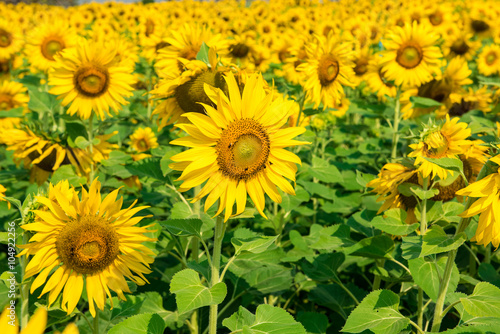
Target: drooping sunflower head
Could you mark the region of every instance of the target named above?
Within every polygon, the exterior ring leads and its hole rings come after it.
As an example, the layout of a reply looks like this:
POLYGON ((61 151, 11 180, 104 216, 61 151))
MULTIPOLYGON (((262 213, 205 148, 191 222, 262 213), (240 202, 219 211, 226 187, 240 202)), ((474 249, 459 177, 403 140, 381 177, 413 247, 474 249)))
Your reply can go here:
POLYGON ((407 24, 403 27, 396 27, 388 34, 386 39, 382 42, 386 50, 382 52, 383 60, 383 69, 388 79, 394 81, 396 85, 411 86, 418 86, 431 80, 435 74, 439 75, 442 55, 440 50, 437 45, 439 36, 426 24, 418 24, 414 22, 411 24, 407 24))
POLYGON ((246 82, 242 92, 233 74, 229 72, 225 78, 228 89, 227 95, 222 91, 206 85, 206 93, 217 106, 204 105, 207 115, 192 112, 183 115, 193 124, 177 124, 190 135, 175 140, 170 143, 191 147, 192 149, 172 157, 174 163, 169 166, 175 170, 182 171, 180 191, 184 191, 206 182, 200 193, 196 194, 195 201, 208 195, 205 204, 205 211, 219 199, 218 215, 225 210, 225 221, 233 214, 233 206, 236 201, 236 214, 240 214, 245 208, 247 194, 251 197, 259 213, 264 216, 265 192, 273 201, 282 202, 277 187, 290 194, 294 194, 293 188, 284 177, 291 180, 295 180, 296 164, 301 162, 296 155, 283 149, 288 146, 306 144, 292 139, 306 129, 299 127, 282 128, 288 120, 288 116, 292 111, 293 103, 281 97, 273 98, 272 94, 266 92, 264 81, 260 74, 251 75, 246 82))
POLYGON ((464 153, 465 148, 470 146, 470 141, 466 139, 471 135, 471 131, 464 122, 459 122, 459 118, 450 119, 447 114, 445 123, 441 125, 432 124, 423 130, 421 135, 421 139, 419 143, 410 145, 413 150, 408 156, 415 157, 415 166, 419 166, 418 169, 423 177, 429 177, 433 178, 437 176, 443 181, 449 176, 456 175, 452 171, 445 169, 426 159, 427 158, 435 159, 448 158, 459 159, 459 155, 464 153))
POLYGON ((67 112, 72 115, 77 114, 84 119, 88 119, 93 111, 100 119, 104 119, 106 115, 111 116, 110 109, 115 112, 119 111, 122 105, 129 104, 124 98, 132 95, 132 86, 135 82, 132 68, 116 62, 116 51, 107 49, 101 44, 85 40, 81 40, 75 48, 65 49, 59 55, 55 55, 56 63, 50 72, 48 83, 52 86, 50 93, 58 95, 64 106, 71 104, 67 112))
POLYGON ((81 195, 65 181, 50 186, 47 196, 36 196, 37 201, 42 204, 41 208, 33 211, 36 217, 35 223, 22 225, 23 229, 35 233, 28 244, 18 246, 24 249, 19 255, 35 255, 26 266, 26 278, 37 275, 31 287, 31 293, 44 284, 41 295, 49 292, 48 302, 49 307, 63 290, 61 307, 70 314, 79 301, 85 284, 91 314, 95 316, 95 305, 103 311, 107 296, 111 299, 110 290, 116 292, 121 299, 125 299, 123 292, 130 292, 125 276, 140 286, 148 282, 144 275, 149 273, 149 264, 153 262, 154 253, 141 243, 155 240, 146 236, 148 226, 142 227, 136 226, 143 217, 131 217, 147 207, 133 207, 135 202, 128 208, 122 209, 123 198, 117 200, 118 190, 113 191, 101 200, 101 183, 94 179, 88 191, 83 188, 81 195))
POLYGON ((156 136, 150 127, 143 128, 141 127, 134 131, 134 132, 130 137, 132 147, 135 151, 140 152, 144 152, 159 146, 157 140, 156 136))

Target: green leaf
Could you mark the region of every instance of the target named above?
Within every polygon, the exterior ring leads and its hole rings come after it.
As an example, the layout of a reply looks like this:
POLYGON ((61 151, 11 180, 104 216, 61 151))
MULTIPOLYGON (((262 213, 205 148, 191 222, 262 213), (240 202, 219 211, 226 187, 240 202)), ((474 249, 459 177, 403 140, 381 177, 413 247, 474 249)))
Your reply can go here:
POLYGON ((376 178, 376 176, 371 174, 365 173, 363 173, 358 170, 356 170, 356 179, 357 183, 363 187, 366 187, 367 183, 368 183, 374 179, 376 178))
POLYGON ((41 92, 36 89, 29 89, 29 95, 30 99, 28 103, 28 108, 33 111, 41 113, 50 113, 53 109, 56 104, 57 104, 56 100, 54 96, 46 92, 41 92))
POLYGON ((398 295, 391 291, 387 290, 377 290, 370 293, 350 314, 342 331, 353 333, 360 333, 366 330, 369 330, 376 334, 397 334, 409 324, 409 319, 405 317, 398 311, 399 301, 398 295))
POLYGON ((442 168, 453 171, 460 173, 458 174, 463 174, 463 163, 460 159, 450 158, 431 158, 425 157, 423 158, 430 162, 437 165, 442 168))
POLYGON ((181 151, 178 149, 172 149, 167 151, 161 159, 160 162, 160 166, 162 173, 163 176, 165 176, 174 171, 169 166, 172 162, 171 157, 179 153, 181 151))
POLYGON ((2 110, 2 112, 0 114, 0 118, 10 118, 12 117, 19 118, 24 116, 24 113, 25 107, 17 107, 19 108, 14 108, 7 110, 2 110))
POLYGON ((124 152, 120 151, 113 151, 109 153, 109 158, 100 162, 105 166, 109 166, 122 165, 133 162, 132 161, 132 157, 124 152))
POLYGON ((380 235, 376 236, 363 239, 352 246, 345 249, 346 254, 361 256, 371 258, 392 258, 391 253, 394 248, 394 242, 389 236, 385 235, 380 235))
POLYGON ((350 237, 350 228, 344 224, 337 224, 323 228, 319 232, 319 236, 318 240, 310 245, 310 248, 315 249, 334 250, 343 247, 351 246, 353 243, 350 237))
POLYGON ((497 320, 496 323, 490 324, 471 324, 459 326, 453 329, 450 329, 444 332, 440 332, 443 334, 495 334, 500 333, 500 324, 496 318, 491 320, 497 320))
POLYGON ((460 299, 465 310, 470 314, 477 317, 500 317, 500 289, 492 284, 485 282, 479 282, 475 287, 473 293, 469 296, 465 298, 460 299))
POLYGON ((12 197, 2 197, 2 198, 10 203, 15 206, 16 206, 22 216, 23 213, 21 208, 22 206, 21 202, 17 199, 12 197))
POLYGON ((90 144, 90 143, 86 138, 82 136, 78 136, 75 140, 74 143, 76 146, 77 147, 81 149, 86 149, 90 144))
POLYGON ((413 108, 423 108, 438 107, 442 105, 442 104, 438 102, 433 99, 423 97, 415 96, 411 96, 410 99, 413 108))
POLYGON ((328 318, 325 314, 313 312, 299 312, 297 319, 305 328, 308 334, 325 334, 328 326, 329 327, 328 318))
POLYGON ((64 180, 68 180, 69 184, 75 187, 79 187, 82 184, 86 184, 87 182, 85 177, 81 176, 79 176, 75 173, 74 168, 72 165, 64 165, 60 167, 52 174, 50 181, 53 185, 59 182, 64 180))
POLYGON ((254 318, 248 310, 241 306, 238 311, 228 318, 223 320, 223 325, 233 331, 241 331, 246 334, 261 334, 265 333, 280 334, 306 334, 304 327, 299 323, 286 311, 280 308, 265 304, 263 304, 258 306, 254 318))
POLYGON ((231 242, 235 248, 236 252, 234 253, 237 255, 244 251, 247 251, 253 253, 260 253, 266 251, 274 242, 279 236, 257 236, 250 238, 231 238, 231 242))
MULTIPOLYGON (((433 301, 437 300, 439 292, 440 279, 443 275, 446 264, 447 257, 441 257, 436 263, 427 261, 423 258, 417 258, 408 261, 408 266, 409 268, 415 283, 420 286, 423 290, 433 301)), ((460 278, 459 272, 455 264, 453 264, 452 271, 447 293, 451 293, 455 291, 458 285, 460 278)))
POLYGON ((305 274, 310 278, 314 280, 320 281, 324 281, 333 280, 338 281, 337 270, 342 264, 345 260, 345 255, 342 253, 330 253, 328 254, 321 254, 315 258, 312 263, 306 260, 302 260, 302 268, 305 274))
POLYGON ((168 230, 172 234, 178 236, 191 236, 193 235, 201 237, 200 235, 202 224, 203 226, 203 220, 195 218, 189 219, 170 219, 164 222, 159 223, 168 230))
POLYGON ((481 263, 479 266, 478 271, 479 277, 483 280, 492 284, 498 287, 500 287, 500 275, 496 270, 492 264, 488 263, 481 263))
POLYGON ((313 156, 312 161, 312 165, 310 168, 310 172, 312 176, 316 178, 320 181, 327 183, 339 183, 343 180, 342 176, 337 167, 333 165, 328 163, 328 161, 322 159, 316 156, 313 156))
POLYGON ((157 314, 151 313, 142 313, 144 314, 135 315, 114 326, 109 330, 108 334, 163 334, 165 327, 165 323, 161 317, 157 314))
POLYGON ((197 272, 191 269, 185 269, 178 272, 172 278, 170 286, 170 292, 176 294, 176 300, 179 313, 187 312, 204 306, 220 304, 225 298, 227 293, 227 289, 224 282, 220 282, 209 288, 202 285, 199 275, 197 272))
POLYGON ((150 177, 164 182, 167 180, 164 175, 160 165, 160 158, 156 157, 151 157, 153 158, 148 158, 137 161, 131 164, 126 166, 126 167, 131 173, 140 177, 150 177))
POLYGON ((467 240, 466 234, 462 232, 455 236, 450 236, 446 234, 442 227, 438 225, 434 225, 431 229, 430 228, 424 236, 423 235, 422 250, 420 256, 425 256, 433 254, 437 254, 450 251, 459 247, 467 240))
POLYGON ((428 190, 424 190, 418 186, 412 186, 411 188, 410 186, 410 191, 416 195, 420 200, 429 199, 439 194, 439 190, 433 188, 428 190))
POLYGON ((205 43, 203 41, 199 51, 196 56, 196 60, 198 60, 204 62, 205 64, 210 65, 209 58, 208 53, 209 55, 209 48, 205 43))
POLYGON ((391 209, 385 212, 386 217, 380 216, 375 217, 371 222, 373 226, 379 229, 384 232, 388 233, 392 235, 396 235, 400 236, 403 235, 407 235, 418 229, 419 225, 418 223, 413 224, 409 225, 405 222, 407 216, 406 211, 399 209, 391 209))

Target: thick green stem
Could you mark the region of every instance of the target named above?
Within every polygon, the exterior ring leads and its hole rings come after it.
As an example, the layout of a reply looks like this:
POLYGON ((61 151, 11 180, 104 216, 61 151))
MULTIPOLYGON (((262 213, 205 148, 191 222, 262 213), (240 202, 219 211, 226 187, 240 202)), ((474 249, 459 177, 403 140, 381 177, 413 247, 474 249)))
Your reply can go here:
MULTIPOLYGON (((380 287, 381 281, 381 277, 380 275, 376 275, 374 278, 373 284, 372 287, 372 291, 378 290, 380 287)), ((383 268, 385 263, 385 261, 384 259, 380 261, 380 263, 376 261, 376 262, 378 266, 383 268)))
MULTIPOLYGON (((199 240, 197 237, 193 237, 191 241, 191 250, 194 261, 198 263, 199 257, 199 240)), ((200 216, 200 210, 201 208, 200 201, 196 201, 194 204, 193 212, 197 215, 198 219, 200 216)), ((201 190, 201 186, 199 185, 195 187, 194 192, 195 197, 201 190)))
POLYGON ((418 290, 417 303, 418 301, 417 319, 417 323, 420 328, 424 327, 423 326, 423 310, 424 312, 423 303, 423 292, 422 288, 419 287, 418 290))
MULTIPOLYGON (((29 294, 30 284, 24 282, 25 272, 28 260, 27 255, 23 255, 20 260, 21 272, 21 283, 20 287, 21 307, 21 316, 20 321, 21 325, 21 329, 23 329, 27 326, 29 318, 29 294)), ((24 230, 22 240, 23 238, 23 245, 27 245, 28 241, 27 231, 24 230)))
POLYGON ((93 334, 99 334, 99 312, 100 311, 96 310, 96 316, 94 317, 93 324, 93 334))
POLYGON ((392 147, 391 158, 394 159, 397 157, 397 149, 399 138, 399 133, 400 111, 400 100, 399 102, 400 91, 398 87, 396 98, 396 102, 394 115, 393 128, 392 147))
MULTIPOLYGON (((92 113, 91 113, 89 118, 89 122, 87 130, 88 134, 89 147, 89 151, 92 158, 93 160, 93 141, 94 137, 93 128, 93 118, 94 114, 92 113)), ((95 173, 94 164, 92 159, 91 165, 91 169, 88 182, 89 185, 93 182, 95 173)))
MULTIPOLYGON (((218 215, 216 221, 214 237, 214 244, 212 257, 211 270, 211 287, 220 282, 220 268, 221 252, 222 240, 224 236, 225 229, 225 225, 222 216, 218 215)), ((209 326, 209 334, 216 334, 217 329, 217 325, 218 305, 216 304, 214 305, 210 305, 209 326)))
POLYGON ((301 97, 299 99, 299 113, 297 117, 296 125, 295 125, 296 127, 299 126, 300 122, 300 120, 303 110, 303 108, 305 100, 305 93, 302 93, 301 97))
MULTIPOLYGON (((427 219, 426 215, 427 207, 427 196, 424 196, 424 198, 421 203, 421 212, 420 231, 422 236, 426 234, 427 228, 427 219)), ((423 180, 423 186, 424 194, 428 189, 428 181, 430 180, 426 176, 423 180)))

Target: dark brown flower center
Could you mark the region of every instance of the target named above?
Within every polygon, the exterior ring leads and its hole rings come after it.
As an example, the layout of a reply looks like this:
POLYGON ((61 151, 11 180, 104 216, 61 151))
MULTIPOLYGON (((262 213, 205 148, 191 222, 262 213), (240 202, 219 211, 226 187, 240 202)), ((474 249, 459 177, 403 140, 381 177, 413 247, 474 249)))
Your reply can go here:
POLYGON ((452 52, 456 54, 457 55, 463 55, 467 53, 470 48, 468 44, 463 40, 458 40, 454 42, 450 48, 452 52))
POLYGON ((0 94, 0 110, 9 110, 13 108, 14 108, 14 102, 12 96, 5 94, 0 94))
POLYGON ((471 22, 471 26, 475 33, 481 33, 486 31, 491 28, 490 27, 489 24, 484 21, 480 20, 474 20, 471 22))
POLYGON ((236 44, 231 46, 230 48, 230 52, 233 57, 238 58, 243 58, 247 56, 250 50, 250 48, 246 45, 242 43, 238 43, 236 44))
POLYGON ((3 29, 0 29, 0 47, 6 48, 7 47, 10 45, 11 45, 13 39, 12 34, 3 29))
POLYGON ((419 45, 413 44, 403 46, 397 50, 396 60, 398 64, 405 68, 410 69, 414 68, 419 65, 423 58, 422 50, 419 45))
POLYGON ((46 38, 42 43, 41 46, 41 52, 44 57, 49 60, 54 61, 54 56, 60 51, 65 48, 65 44, 63 40, 57 37, 54 36, 46 38))
POLYGON ((193 112, 204 113, 204 107, 198 103, 202 103, 215 106, 206 94, 204 90, 204 84, 207 84, 217 88, 220 88, 224 90, 225 82, 220 72, 204 71, 185 83, 177 87, 175 91, 175 96, 178 104, 184 112, 193 112))
POLYGON ((88 97, 97 97, 107 92, 109 84, 109 74, 107 68, 102 68, 94 65, 90 65, 85 67, 78 69, 74 75, 74 84, 79 93, 88 97))
POLYGON ((340 68, 339 67, 339 63, 335 57, 331 53, 323 56, 320 60, 318 64, 317 72, 320 83, 323 86, 327 86, 334 82, 337 77, 339 73, 340 68))
POLYGON ((249 179, 255 176, 266 167, 268 161, 270 150, 270 142, 268 134, 262 125, 253 119, 241 119, 233 122, 223 131, 221 137, 217 143, 216 148, 218 165, 223 174, 235 180, 249 179))

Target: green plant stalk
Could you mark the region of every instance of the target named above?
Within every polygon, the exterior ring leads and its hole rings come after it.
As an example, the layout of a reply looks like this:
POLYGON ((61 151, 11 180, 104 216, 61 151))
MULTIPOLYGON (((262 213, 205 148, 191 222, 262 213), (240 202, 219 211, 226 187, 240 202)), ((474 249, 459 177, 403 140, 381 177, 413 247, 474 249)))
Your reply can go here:
POLYGON ((299 113, 297 117, 296 125, 294 126, 298 127, 300 123, 300 119, 302 114, 305 100, 305 93, 303 92, 299 99, 299 113))
MULTIPOLYGON (((381 276, 377 275, 374 278, 373 284, 372 287, 372 291, 375 291, 379 289, 380 288, 381 280, 381 276)), ((379 267, 383 267, 385 263, 385 259, 382 259, 379 264, 376 259, 375 261, 379 267)))
MULTIPOLYGON (((224 236, 225 229, 225 225, 222 216, 218 215, 216 220, 214 236, 214 245, 212 257, 211 270, 211 287, 218 283, 220 279, 220 266, 221 254, 222 240, 224 236)), ((209 324, 209 334, 216 334, 217 329, 217 325, 218 305, 216 304, 214 305, 210 305, 209 324)))
POLYGON ((400 103, 399 98, 400 94, 400 90, 398 87, 396 98, 396 102, 394 115, 393 128, 392 147, 391 158, 394 159, 397 157, 397 147, 399 139, 399 133, 400 111, 400 103))
MULTIPOLYGON (((96 315, 93 320, 93 334, 99 334, 99 325, 98 327, 99 319, 99 312, 100 311, 96 310, 96 315)), ((93 302, 92 300, 91 302, 93 302)))
MULTIPOLYGON (((448 256, 444 271, 443 278, 440 283, 440 286, 438 296, 436 303, 431 332, 439 332, 443 316, 446 314, 443 310, 444 305, 451 275, 452 269, 454 264, 458 249, 455 249, 448 252, 448 256)), ((471 218, 469 217, 467 218, 462 218, 460 221, 456 231, 455 236, 464 231, 467 227, 469 223, 471 218)), ((490 162, 488 161, 482 168, 477 177, 476 182, 480 180, 487 175, 490 168, 489 167, 490 162)), ((469 197, 465 206, 464 212, 472 205, 476 198, 469 197)))
POLYGON ((151 119, 152 113, 152 104, 150 100, 151 94, 150 94, 152 86, 151 81, 152 83, 152 70, 148 65, 146 73, 146 77, 148 81, 147 88, 147 117, 148 123, 151 119))
MULTIPOLYGON (((23 255, 20 260, 21 272, 21 281, 23 284, 20 285, 21 309, 21 317, 20 319, 21 329, 23 329, 27 326, 29 318, 29 294, 30 284, 24 284, 24 279, 27 262, 27 255, 23 255)), ((26 245, 28 242, 27 231, 24 231, 22 239, 23 241, 23 245, 26 245)))
MULTIPOLYGON (((427 219, 426 215, 427 207, 427 199, 425 196, 421 204, 421 212, 420 231, 422 236, 426 234, 427 228, 427 219)), ((428 190, 428 183, 429 179, 430 178, 426 177, 423 180, 423 188, 424 192, 428 190)))
MULTIPOLYGON (((195 262, 198 263, 199 259, 199 240, 197 237, 193 237, 191 241, 191 248, 192 256, 195 262)), ((200 213, 201 205, 200 201, 196 201, 194 204, 193 212, 197 215, 198 218, 200 218, 200 213)), ((199 185, 195 187, 194 191, 195 197, 201 190, 201 186, 199 185)))
MULTIPOLYGON (((89 149, 91 157, 93 159, 93 141, 94 137, 93 130, 93 118, 94 114, 92 111, 89 118, 89 122, 87 130, 88 133, 89 149)), ((89 176, 89 180, 87 181, 89 185, 92 183, 94 178, 95 172, 93 160, 92 160, 91 166, 91 170, 89 176)))
POLYGON ((418 293, 417 300, 418 304, 417 317, 417 323, 420 328, 424 327, 423 326, 423 315, 424 311, 423 306, 423 292, 422 288, 418 287, 418 293))

